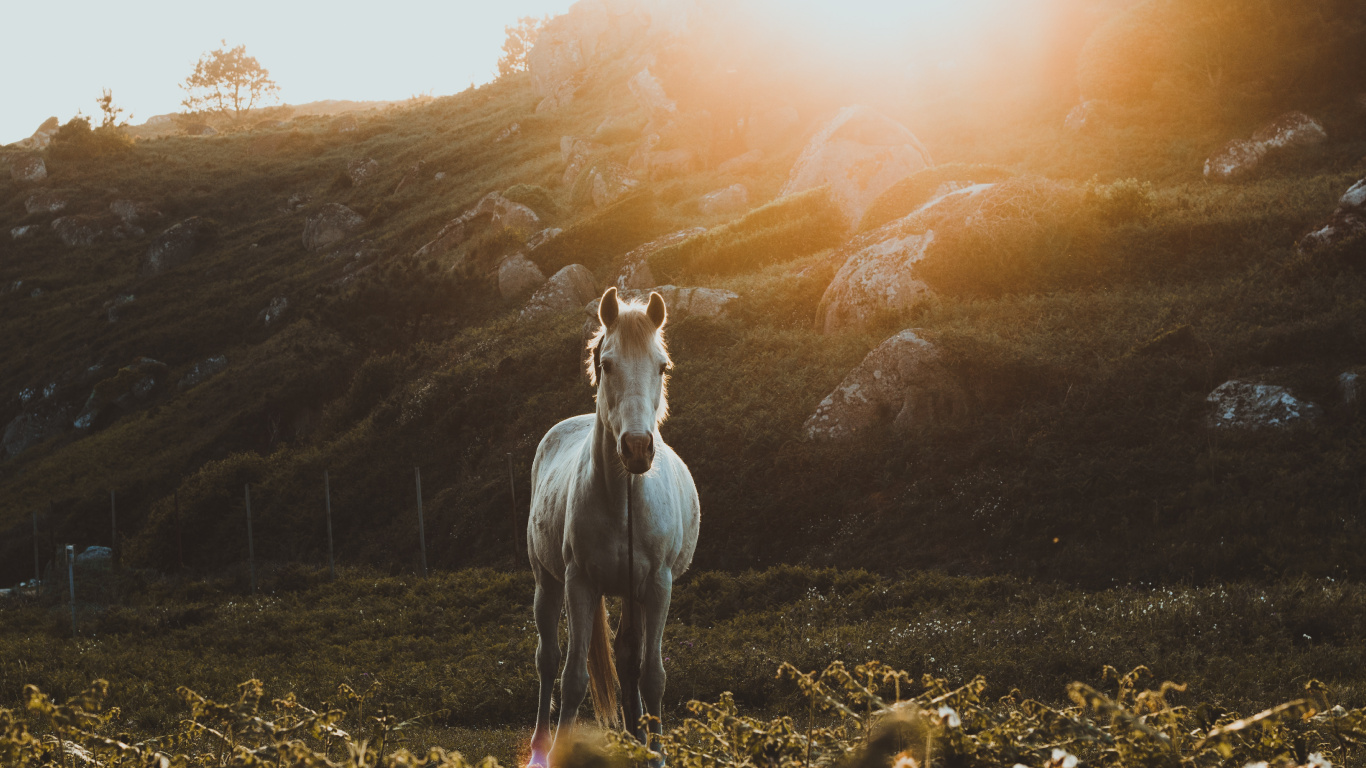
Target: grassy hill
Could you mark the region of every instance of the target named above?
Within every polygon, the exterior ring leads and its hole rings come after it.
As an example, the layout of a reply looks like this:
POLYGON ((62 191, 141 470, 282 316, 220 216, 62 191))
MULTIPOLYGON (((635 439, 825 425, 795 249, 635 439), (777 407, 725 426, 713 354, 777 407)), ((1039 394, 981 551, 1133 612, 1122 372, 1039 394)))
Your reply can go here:
POLYGON ((259 559, 323 563, 322 472, 330 472, 339 559, 399 573, 417 566, 412 466, 422 467, 430 561, 438 568, 521 567, 507 473, 510 454, 523 516, 529 466, 537 440, 557 420, 592 408, 581 370, 581 315, 523 322, 484 272, 448 269, 501 244, 494 232, 443 258, 427 281, 399 269, 416 250, 487 193, 512 189, 566 236, 554 260, 587 262, 604 284, 627 249, 689 225, 712 228, 709 255, 674 262, 673 282, 731 289, 742 297, 727 319, 684 318, 668 330, 677 365, 665 437, 692 466, 705 508, 698 567, 738 571, 787 561, 891 571, 909 567, 1058 579, 1084 584, 1361 573, 1366 532, 1360 524, 1366 429, 1354 408, 1333 405, 1336 375, 1366 362, 1366 277, 1349 259, 1298 257, 1294 242, 1330 214, 1340 193, 1366 173, 1366 120, 1348 93, 1291 93, 1198 120, 1124 107, 1082 134, 1062 126, 1069 101, 1019 98, 985 119, 981 104, 907 102, 888 92, 871 104, 912 128, 940 164, 985 164, 1053 191, 1035 200, 1047 249, 1031 252, 1009 231, 946 230, 957 245, 923 270, 937 294, 854 333, 825 337, 813 330, 815 311, 848 233, 792 236, 813 213, 778 206, 763 229, 736 224, 745 213, 703 215, 697 197, 739 181, 749 186, 751 208, 774 202, 804 141, 842 103, 824 90, 802 103, 799 126, 751 171, 720 172, 736 140, 712 127, 702 168, 644 185, 623 205, 598 211, 585 194, 584 179, 563 180, 562 135, 599 142, 597 161, 630 159, 650 118, 629 93, 636 49, 596 65, 571 105, 539 114, 529 75, 514 75, 455 96, 363 116, 351 132, 320 116, 209 137, 163 137, 92 157, 48 150, 46 187, 69 197, 65 213, 104 215, 113 200, 143 200, 164 215, 141 234, 66 247, 48 226, 54 214, 24 212, 36 185, 0 179, 0 225, 39 224, 37 237, 4 242, 0 266, 0 423, 36 411, 69 425, 95 390, 142 356, 168 366, 152 394, 109 411, 88 431, 64 427, 0 465, 0 580, 27 577, 32 513, 47 543, 108 544, 108 492, 115 490, 127 563, 173 571, 210 572, 240 565, 245 555, 242 486, 250 481, 259 559), (817 403, 881 340, 908 326, 935 332, 975 402, 968 415, 904 435, 887 430, 850 446, 806 443, 800 427, 817 403), (1206 393, 1238 375, 1268 377, 1325 406, 1325 417, 1312 429, 1228 434, 1205 428, 1206 393), (1271 158, 1246 181, 1212 184, 1200 175, 1204 157, 1291 106, 1314 112, 1331 136, 1326 143, 1271 158), (185 263, 150 277, 142 267, 152 238, 190 215, 209 220, 211 237, 185 263), (307 252, 301 239, 307 217, 336 202, 365 218, 359 231, 335 247, 307 252), (183 391, 175 384, 199 362, 222 354, 226 371, 183 391), (376 159, 379 172, 357 186, 345 173, 351 160, 376 159), (1139 200, 1134 213, 1107 202, 1126 188, 1139 200), (261 313, 281 296, 289 308, 268 324, 261 313), (445 297, 418 312, 416 291, 445 297), (1173 331, 1188 344, 1153 343, 1173 331), (370 300, 387 289, 400 301, 370 300))

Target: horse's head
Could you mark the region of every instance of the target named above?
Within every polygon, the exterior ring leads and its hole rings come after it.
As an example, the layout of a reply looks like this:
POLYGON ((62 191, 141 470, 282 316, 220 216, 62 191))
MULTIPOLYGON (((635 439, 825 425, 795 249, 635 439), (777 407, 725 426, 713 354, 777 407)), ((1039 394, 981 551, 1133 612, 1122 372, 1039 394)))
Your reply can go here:
POLYGON ((598 413, 610 431, 621 463, 630 473, 643 474, 651 468, 655 452, 655 432, 667 413, 666 386, 667 374, 672 365, 661 333, 668 315, 663 298, 657 293, 651 293, 647 306, 636 302, 620 302, 615 288, 609 288, 602 297, 598 313, 601 327, 589 346, 591 353, 589 376, 597 388, 598 413))

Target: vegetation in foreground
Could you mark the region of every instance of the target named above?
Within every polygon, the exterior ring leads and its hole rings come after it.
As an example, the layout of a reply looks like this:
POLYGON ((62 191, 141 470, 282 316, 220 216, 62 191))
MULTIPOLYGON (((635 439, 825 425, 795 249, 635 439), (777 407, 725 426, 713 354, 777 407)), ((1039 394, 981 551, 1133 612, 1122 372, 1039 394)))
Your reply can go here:
MULTIPOLYGON (((1155 678, 1188 684, 1188 692, 1165 692, 1170 705, 1205 710, 1206 728, 1225 713, 1249 713, 1304 696, 1306 680, 1322 680, 1334 705, 1354 709, 1366 704, 1366 659, 1359 639, 1366 635, 1366 588, 1325 580, 1196 587, 1129 585, 1091 592, 1006 578, 971 578, 912 572, 893 578, 862 572, 785 567, 747 574, 695 573, 678 585, 666 635, 666 721, 675 727, 692 700, 719 702, 726 694, 747 717, 793 716, 803 729, 808 706, 799 687, 773 676, 784 661, 804 670, 879 660, 919 681, 927 675, 956 690, 982 674, 991 684, 973 694, 988 703, 1008 694, 1065 709, 1067 685, 1076 681, 1103 690, 1106 664, 1125 671, 1147 664, 1155 678)), ((270 698, 291 692, 320 710, 344 707, 338 685, 368 696, 366 714, 380 701, 396 722, 410 722, 406 744, 420 753, 435 745, 513 763, 529 737, 536 692, 530 576, 475 569, 417 579, 349 569, 334 583, 315 571, 289 566, 265 574, 260 598, 244 597, 245 575, 237 582, 184 582, 125 571, 102 596, 86 587, 78 611, 79 637, 71 640, 68 608, 63 603, 13 599, 0 606, 0 705, 21 708, 27 683, 64 702, 103 678, 120 712, 103 730, 139 740, 176 732, 186 715, 184 700, 173 695, 180 685, 214 699, 234 699, 241 680, 258 679, 270 698)), ((369 720, 353 720, 349 728, 368 730, 369 720)))

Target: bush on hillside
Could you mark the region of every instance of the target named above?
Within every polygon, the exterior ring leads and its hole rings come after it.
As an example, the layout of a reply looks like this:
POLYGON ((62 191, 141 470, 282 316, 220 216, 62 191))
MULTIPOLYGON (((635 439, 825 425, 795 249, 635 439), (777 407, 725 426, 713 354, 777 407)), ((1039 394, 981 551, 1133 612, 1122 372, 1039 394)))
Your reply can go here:
POLYGON ((76 117, 64 124, 53 137, 48 150, 50 158, 57 161, 84 161, 109 156, 121 155, 131 150, 135 142, 118 127, 111 125, 92 128, 89 120, 84 117, 76 117))
POLYGON ((655 202, 650 192, 637 192, 622 198, 570 226, 563 232, 532 252, 530 258, 548 276, 571 264, 581 264, 596 272, 616 258, 658 233, 655 202))
POLYGON ((933 198, 943 184, 950 182, 986 183, 1000 181, 1013 176, 1012 172, 999 166, 979 164, 950 163, 923 169, 895 183, 875 199, 864 214, 858 226, 860 232, 867 231, 908 215, 933 198))
POLYGON ((650 263, 657 276, 672 279, 683 274, 739 274, 795 259, 840 244, 848 230, 838 206, 833 205, 825 186, 779 199, 752 211, 736 221, 717 227, 674 246, 662 249, 650 257, 650 263))
POLYGON ((1366 6, 1334 0, 1276 0, 1254 3, 1237 0, 1148 0, 1103 24, 1086 43, 1078 58, 1077 75, 1083 97, 1136 105, 1155 100, 1161 104, 1157 114, 1181 114, 1193 109, 1225 109, 1247 106, 1262 109, 1289 107, 1288 101, 1355 93, 1366 80, 1366 6))
POLYGON ((519 183, 509 187, 503 194, 506 199, 527 206, 544 222, 550 222, 556 220, 561 212, 551 193, 543 187, 538 185, 519 183))

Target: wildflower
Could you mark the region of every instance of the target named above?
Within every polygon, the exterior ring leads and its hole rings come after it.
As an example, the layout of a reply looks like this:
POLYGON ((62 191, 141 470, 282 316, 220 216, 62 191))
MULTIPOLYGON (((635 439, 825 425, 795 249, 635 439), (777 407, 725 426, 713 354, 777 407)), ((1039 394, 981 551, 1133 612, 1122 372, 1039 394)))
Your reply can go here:
POLYGON ((942 706, 938 709, 937 714, 946 725, 951 728, 957 728, 961 726, 961 720, 957 712, 950 707, 946 706, 942 706))
POLYGON ((1078 762, 1077 757, 1060 748, 1054 748, 1052 751, 1050 765, 1062 768, 1075 768, 1078 762))
POLYGON ((1321 753, 1315 752, 1308 755, 1306 764, 1307 768, 1332 768, 1332 763, 1321 753))

